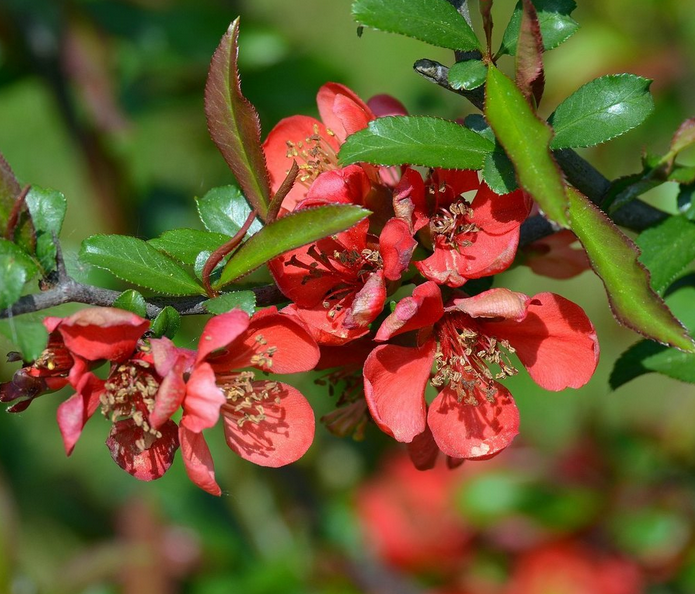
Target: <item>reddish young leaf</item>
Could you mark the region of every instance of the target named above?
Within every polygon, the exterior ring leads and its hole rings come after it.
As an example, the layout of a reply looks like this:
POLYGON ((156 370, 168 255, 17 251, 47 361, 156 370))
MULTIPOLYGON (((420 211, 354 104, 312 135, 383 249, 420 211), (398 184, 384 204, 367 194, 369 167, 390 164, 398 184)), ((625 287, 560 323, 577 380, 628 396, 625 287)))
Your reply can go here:
POLYGON ((491 12, 493 0, 480 0, 479 5, 480 12, 483 20, 484 32, 485 30, 487 54, 491 56, 491 46, 493 25, 493 21, 491 12))
POLYGON ((256 109, 241 93, 240 80, 237 66, 239 21, 238 17, 230 26, 213 56, 205 89, 205 111, 210 135, 237 179, 248 201, 258 212, 260 217, 265 220, 270 200, 270 184, 264 155, 261 146, 260 122, 256 109))
POLYGON ((523 9, 516 56, 516 84, 529 102, 533 105, 534 101, 536 106, 540 103, 544 88, 544 74, 542 58, 543 48, 543 43, 540 26, 536 10, 531 0, 523 0, 522 5, 523 9))
POLYGON ((15 199, 19 194, 21 189, 17 181, 11 168, 0 152, 0 232, 4 233, 8 218, 14 204, 15 199))

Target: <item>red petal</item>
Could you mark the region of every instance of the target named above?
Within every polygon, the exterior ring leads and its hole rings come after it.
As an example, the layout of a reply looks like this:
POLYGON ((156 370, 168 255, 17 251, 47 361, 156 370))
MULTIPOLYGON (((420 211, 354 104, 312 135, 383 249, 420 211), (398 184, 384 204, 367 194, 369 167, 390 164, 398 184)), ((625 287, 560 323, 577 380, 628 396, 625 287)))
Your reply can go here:
POLYGON ((386 94, 380 94, 372 97, 366 102, 369 108, 377 117, 381 117, 401 115, 407 115, 408 113, 406 108, 398 99, 386 94))
POLYGON ((526 256, 524 263, 530 267, 535 274, 558 279, 568 279, 578 275, 584 271, 590 269, 590 264, 586 253, 582 247, 571 247, 577 240, 576 236, 569 230, 564 230, 532 243, 523 249, 526 256))
POLYGON ((343 309, 339 314, 331 318, 328 311, 320 304, 312 308, 297 307, 296 304, 291 304, 282 310, 289 315, 298 316, 307 326, 314 340, 320 345, 327 345, 336 346, 343 345, 366 335, 369 331, 368 327, 347 328, 343 324, 347 310, 343 309))
POLYGON ((248 328, 249 322, 249 318, 248 314, 240 310, 234 310, 211 318, 206 325, 200 338, 196 362, 200 362, 213 352, 228 346, 244 332, 248 328))
POLYGON ((466 261, 464 256, 457 250, 441 247, 435 245, 433 254, 424 260, 415 262, 415 266, 422 275, 429 280, 455 288, 464 285, 467 279, 460 271, 465 271, 466 267, 466 261))
POLYGON ((321 87, 317 95, 317 103, 320 115, 327 128, 333 132, 341 144, 348 135, 367 127, 370 120, 374 119, 374 115, 366 104, 350 89, 338 83, 327 83, 321 87))
POLYGON ((527 313, 528 305, 531 298, 521 293, 515 292, 505 288, 494 288, 469 298, 456 298, 452 300, 452 305, 447 307, 446 311, 458 310, 474 318, 502 318, 517 321, 523 320, 527 313))
POLYGON ((429 217, 427 213, 427 208, 425 190, 425 185, 419 172, 409 168, 405 170, 401 179, 394 191, 393 198, 393 206, 396 216, 408 222, 412 227, 414 233, 429 223, 429 217))
POLYGON ((355 295, 343 321, 343 325, 347 328, 363 328, 369 325, 382 311, 386 300, 387 293, 384 278, 384 273, 381 269, 368 276, 364 285, 355 295))
POLYGON ((440 288, 435 283, 428 281, 416 287, 413 291, 412 296, 403 298, 399 301, 394 310, 383 322, 376 335, 375 339, 381 341, 387 340, 393 336, 432 325, 440 319, 444 313, 440 288))
POLYGON ((177 348, 172 341, 165 337, 155 339, 150 339, 151 352, 156 371, 161 377, 165 377, 181 357, 185 362, 185 368, 192 367, 196 357, 196 352, 188 349, 177 348))
POLYGON ((352 366, 361 368, 366 358, 375 346, 372 340, 368 337, 364 337, 349 343, 349 345, 333 346, 321 346, 320 350, 321 354, 320 359, 315 368, 317 370, 328 369, 336 367, 341 367, 346 368, 352 366))
POLYGON ((439 448, 436 443, 428 426, 427 425, 424 432, 415 437, 411 443, 407 444, 407 451, 414 466, 419 470, 429 470, 434 468, 438 456, 440 452, 439 448))
MULTIPOLYGON (((448 186, 448 192, 451 196, 452 200, 457 200, 461 194, 480 188, 481 185, 477 171, 473 170, 460 170, 436 169, 433 178, 433 182, 438 186, 444 185, 448 186)), ((437 205, 442 207, 442 204, 437 205)))
POLYGON ((168 374, 163 379, 155 396, 154 408, 149 415, 149 422, 153 428, 158 429, 176 412, 183 402, 186 394, 186 384, 183 377, 183 374, 187 366, 187 362, 185 358, 181 357, 175 363, 168 374))
POLYGON ((226 398, 216 383, 215 373, 207 362, 196 366, 187 382, 185 398, 183 402, 184 410, 181 425, 194 432, 198 433, 215 425, 219 417, 220 407, 226 402, 226 398))
POLYGON ((497 195, 484 183, 482 183, 471 205, 473 212, 472 221, 487 233, 497 235, 506 233, 519 227, 528 216, 532 204, 527 194, 519 190, 503 195, 497 195))
POLYGON ((507 447, 518 433, 519 423, 519 413, 511 395, 504 387, 498 384, 493 404, 489 402, 482 391, 477 391, 476 395, 478 406, 458 401, 457 393, 447 387, 437 396, 430 406, 428 417, 428 424, 438 446, 443 453, 454 458, 477 459, 489 458, 507 447))
POLYGON ((175 453, 179 446, 178 427, 173 421, 167 421, 160 429, 162 436, 154 441, 151 446, 142 452, 135 442, 145 436, 142 427, 138 427, 131 418, 114 424, 106 443, 113 459, 121 468, 136 478, 143 481, 149 481, 157 479, 164 475, 173 462, 175 453))
POLYGON ((373 419, 384 432, 394 437, 397 441, 409 443, 426 429, 426 405, 424 395, 425 389, 430 376, 436 345, 435 340, 430 340, 419 348, 413 348, 390 345, 383 345, 374 349, 365 362, 364 371, 364 386, 366 400, 373 419))
POLYGON ((103 390, 104 381, 89 373, 84 376, 77 388, 78 392, 59 405, 57 412, 57 420, 67 456, 71 454, 80 436, 85 424, 99 406, 99 397, 103 390))
POLYGON ((383 263, 384 276, 389 280, 395 281, 400 279, 401 275, 408 267, 414 250, 417 245, 409 226, 404 220, 397 218, 391 218, 386 224, 379 237, 379 251, 382 257, 383 263))
POLYGON ((122 361, 129 357, 133 352, 138 341, 149 326, 149 322, 132 313, 117 309, 102 307, 95 307, 82 310, 64 319, 58 328, 68 349, 74 353, 90 361, 104 359, 114 361, 122 361))
POLYGON ((205 491, 216 496, 221 496, 221 490, 215 479, 214 464, 208 447, 202 433, 193 432, 188 430, 182 425, 179 429, 179 437, 182 455, 186 471, 188 476, 193 483, 205 491))
MULTIPOLYGON (((291 386, 277 382, 278 392, 272 392, 269 398, 260 402, 265 419, 257 423, 248 420, 239 425, 240 414, 235 412, 231 402, 222 408, 226 441, 230 448, 243 458, 258 465, 272 467, 280 467, 298 460, 307 450, 313 441, 315 426, 313 410, 302 394, 291 386)), ((257 394, 267 386, 268 382, 252 382, 257 394)), ((247 409, 255 415, 261 412, 256 409, 247 409)))
POLYGON ((508 339, 517 352, 519 358, 533 379, 543 388, 557 392, 568 387, 578 388, 587 383, 595 371, 599 358, 599 346, 594 327, 580 306, 558 295, 551 293, 542 293, 534 296, 529 304, 528 313, 523 321, 480 322, 490 335, 508 339))
POLYGON ((305 200, 301 203, 300 208, 304 208, 334 203, 364 205, 367 196, 371 190, 371 183, 363 168, 358 165, 350 165, 350 166, 325 172, 318 176, 309 189, 305 200))

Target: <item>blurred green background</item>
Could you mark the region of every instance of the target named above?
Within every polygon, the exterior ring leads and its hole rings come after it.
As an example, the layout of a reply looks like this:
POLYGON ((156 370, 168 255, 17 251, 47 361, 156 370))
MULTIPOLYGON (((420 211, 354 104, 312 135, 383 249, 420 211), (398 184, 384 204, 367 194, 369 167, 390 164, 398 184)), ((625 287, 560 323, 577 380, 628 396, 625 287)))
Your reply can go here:
MULTIPOLYGON (((586 388, 554 395, 537 388, 523 372, 508 381, 523 416, 521 434, 512 448, 496 461, 465 464, 446 485, 437 484, 468 543, 449 566, 432 559, 423 565, 391 559, 378 540, 399 526, 388 514, 401 509, 400 495, 430 480, 408 475, 403 485, 382 464, 399 449, 372 425, 364 442, 336 439, 320 427, 313 447, 299 464, 280 470, 260 469, 240 460, 225 448, 221 433, 209 437, 224 494, 219 500, 197 490, 187 480, 180 461, 156 484, 140 484, 113 464, 103 443, 109 428, 99 417, 90 423, 70 460, 65 457, 54 415, 62 395, 45 396, 23 414, 0 416, 0 593, 25 594, 203 594, 338 593, 562 594, 695 593, 695 388, 652 374, 611 392, 606 381, 617 355, 639 338, 612 321, 600 282, 588 272, 570 281, 551 281, 518 266, 497 283, 530 294, 551 290, 582 304, 598 329, 603 357, 595 377, 586 388), (513 581, 524 555, 558 539, 588 547, 581 561, 597 575, 595 554, 622 558, 639 579, 617 578, 624 590, 572 589, 573 585, 520 586, 513 581), (370 518, 362 502, 365 488, 389 493, 382 524, 370 518)), ((240 65, 244 93, 260 111, 264 136, 280 118, 299 113, 316 115, 315 93, 323 82, 345 83, 365 99, 381 92, 397 96, 412 113, 458 118, 472 111, 463 99, 438 89, 411 71, 414 60, 424 57, 452 64, 451 53, 411 40, 366 29, 359 39, 348 0, 0 0, 0 149, 21 182, 55 188, 67 195, 69 207, 62 240, 73 274, 118 288, 111 278, 73 264, 81 240, 96 232, 130 233, 147 239, 173 227, 196 226, 192 198, 233 180, 206 131, 202 94, 209 59, 230 21, 241 14, 240 65)), ((583 155, 610 178, 637 172, 642 149, 663 152, 680 121, 695 114, 695 3, 691 0, 579 0, 574 16, 582 28, 570 41, 546 55, 545 115, 578 86, 604 73, 631 72, 654 78, 655 113, 641 128, 583 155)), ((332 409, 333 399, 310 378, 295 378, 320 415, 332 409)), ((441 513, 425 501, 405 508, 403 521, 429 526, 441 513)), ((646 199, 674 211, 676 188, 661 187, 646 199)), ((497 0, 494 11, 500 36, 514 4, 509 0, 497 0)), ((193 345, 200 320, 189 320, 181 344, 193 345)), ((6 381, 15 368, 2 360, 0 375, 6 381)), ((3 354, 13 346, 0 338, 3 354)))

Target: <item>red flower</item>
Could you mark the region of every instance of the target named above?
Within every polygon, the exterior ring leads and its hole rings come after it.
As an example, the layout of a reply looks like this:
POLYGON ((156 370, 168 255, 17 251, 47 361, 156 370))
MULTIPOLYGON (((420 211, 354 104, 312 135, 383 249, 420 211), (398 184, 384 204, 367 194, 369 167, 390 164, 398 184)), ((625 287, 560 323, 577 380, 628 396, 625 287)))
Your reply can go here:
POLYGON ((250 319, 244 312, 234 311, 214 317, 206 325, 184 390, 178 390, 171 400, 162 399, 153 413, 155 427, 183 404, 183 415, 179 429, 179 437, 187 473, 194 483, 211 494, 220 495, 221 491, 215 480, 213 460, 201 431, 214 425, 222 414, 227 445, 241 457, 261 466, 279 467, 295 461, 304 454, 313 441, 314 419, 312 408, 300 392, 288 384, 256 378, 254 372, 240 370, 249 366, 272 373, 294 373, 313 369, 319 357, 319 350, 311 335, 300 322, 269 308, 256 314, 250 319))
POLYGON ((469 279, 492 275, 503 271, 512 263, 518 246, 520 225, 529 214, 531 202, 526 194, 520 190, 501 196, 494 194, 485 183, 480 184, 476 171, 450 170, 435 170, 425 185, 414 175, 408 180, 411 185, 402 187, 401 194, 408 197, 415 230, 426 224, 432 242, 433 254, 426 259, 415 263, 420 273, 429 280, 452 287, 460 287, 469 279), (474 198, 470 202, 464 194, 476 191, 474 198))
MULTIPOLYGON (((492 456, 508 446, 518 431, 519 415, 511 395, 497 380, 517 373, 506 354, 515 352, 534 380, 542 387, 555 391, 584 385, 592 376, 598 361, 598 345, 593 326, 579 306, 555 294, 541 293, 532 298, 504 289, 493 289, 476 296, 454 299, 447 309, 443 307, 440 290, 434 282, 427 282, 415 288, 412 297, 402 299, 377 332, 376 339, 384 341, 398 334, 419 329, 417 347, 390 344, 379 346, 369 356, 364 367, 365 393, 371 414, 380 428, 399 441, 409 443, 418 438, 417 448, 424 453, 436 454, 429 437, 429 430, 439 450, 453 458, 482 459, 492 456), (428 381, 440 392, 427 410, 424 394, 428 381), (430 382, 430 371, 434 363, 436 371, 430 382)), ((435 460, 421 460, 419 466, 426 467, 435 460)))
POLYGON ((523 250, 525 257, 524 263, 530 267, 536 274, 558 279, 567 279, 572 278, 591 268, 586 252, 581 247, 577 248, 571 246, 578 241, 576 237, 570 230, 563 230, 525 246, 523 250))

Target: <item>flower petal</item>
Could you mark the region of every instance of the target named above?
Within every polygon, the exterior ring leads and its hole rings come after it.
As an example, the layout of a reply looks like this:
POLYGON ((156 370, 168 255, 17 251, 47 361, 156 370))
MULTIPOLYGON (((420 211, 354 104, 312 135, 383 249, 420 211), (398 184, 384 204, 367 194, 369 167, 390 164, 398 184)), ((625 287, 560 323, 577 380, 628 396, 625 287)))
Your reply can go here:
POLYGON ((190 431, 182 425, 179 429, 179 437, 182 455, 187 475, 194 484, 205 491, 216 496, 221 496, 221 490, 215 479, 214 464, 208 446, 202 433, 190 431))
POLYGON ((366 400, 373 419, 384 432, 394 437, 397 441, 409 443, 426 429, 426 406, 424 394, 434 357, 436 342, 430 339, 421 348, 412 348, 393 345, 383 345, 374 349, 365 362, 364 371, 364 386, 366 400))
POLYGON ((229 403, 222 408, 226 441, 230 448, 243 458, 260 466, 275 467, 284 466, 301 458, 313 441, 315 426, 314 414, 310 405, 300 392, 286 383, 252 382, 257 396, 268 391, 269 396, 258 403, 254 409, 244 409, 255 415, 260 415, 264 417, 261 421, 247 420, 229 403), (270 389, 269 384, 276 386, 276 390, 270 389))
POLYGON ((214 371, 209 363, 203 363, 196 366, 187 381, 185 396, 183 400, 184 413, 180 424, 193 432, 199 433, 203 430, 214 426, 219 418, 220 408, 226 401, 226 397, 217 385, 214 371))
POLYGON ((368 123, 375 117, 372 111, 353 91, 341 84, 332 82, 323 85, 317 93, 317 103, 320 115, 327 128, 333 132, 341 144, 348 135, 367 127, 368 123))
POLYGON ((563 230, 525 246, 523 250, 526 257, 524 262, 535 274, 557 279, 568 279, 578 275, 584 271, 590 269, 590 264, 585 251, 581 246, 571 247, 578 240, 571 230, 563 230))
POLYGON ((58 328, 68 349, 74 353, 90 361, 104 359, 114 361, 121 361, 129 357, 133 352, 137 343, 149 326, 149 321, 129 312, 113 308, 101 307, 94 307, 82 310, 64 319, 58 328))
POLYGON ((397 99, 387 94, 380 94, 372 97, 367 101, 367 105, 372 112, 378 117, 394 116, 399 115, 407 115, 408 113, 404 105, 397 99))
POLYGON ((446 388, 437 396, 430 406, 427 421, 437 445, 443 453, 454 458, 477 459, 485 459, 495 455, 509 445, 518 432, 519 424, 519 413, 511 395, 506 388, 498 384, 496 393, 493 397, 495 402, 490 402, 482 391, 478 390, 476 394, 477 406, 458 401, 458 396, 453 390, 446 388))
POLYGON ((495 194, 485 183, 482 183, 471 205, 473 213, 472 221, 489 234, 503 234, 519 227, 528 216, 531 209, 532 203, 528 195, 520 189, 504 195, 495 194))
POLYGON ((200 338, 196 362, 200 362, 213 352, 227 347, 247 329, 249 324, 249 318, 248 314, 240 310, 232 310, 232 311, 216 316, 210 319, 205 326, 200 338))
POLYGON ((472 297, 462 298, 456 298, 452 300, 452 305, 446 307, 446 311, 458 310, 474 318, 500 318, 521 321, 526 315, 531 298, 521 293, 515 292, 505 288, 493 288, 472 297))
POLYGON ((440 452, 439 448, 436 443, 428 426, 426 426, 425 430, 413 439, 407 446, 407 451, 414 466, 419 470, 428 470, 433 469, 440 452))
POLYGON ((408 268, 413 252, 417 246, 417 242, 414 238, 408 223, 401 219, 395 217, 388 220, 381 233, 379 239, 379 249, 383 262, 383 271, 386 278, 393 281, 399 280, 403 272, 408 268))
POLYGON ((170 371, 163 379, 155 396, 153 411, 149 415, 149 423, 153 428, 158 429, 176 412, 183 402, 185 397, 187 388, 183 376, 185 370, 187 366, 187 362, 185 357, 180 357, 174 364, 170 371))
POLYGON ((522 363, 536 383, 547 390, 558 391, 569 387, 578 388, 587 383, 592 376, 597 366, 599 358, 599 346, 594 327, 580 306, 558 295, 551 293, 541 293, 534 296, 529 303, 527 316, 521 321, 480 322, 491 336, 508 339, 522 363))
POLYGON ((367 326, 382 312, 387 296, 383 270, 378 270, 368 276, 366 281, 363 286, 355 295, 343 321, 343 325, 347 328, 363 328, 367 326))
MULTIPOLYGON (((328 310, 320 304, 313 307, 298 307, 293 303, 282 309, 288 315, 299 317, 307 326, 313 339, 320 345, 340 346, 364 336, 369 332, 369 327, 347 328, 342 324, 348 309, 341 309, 336 316, 331 317, 328 310)), ((352 302, 346 299, 345 304, 349 306, 352 302)))
POLYGON ((71 454, 80 436, 85 424, 99 406, 99 397, 103 390, 104 381, 89 373, 83 376, 77 388, 77 392, 60 404, 57 410, 57 420, 67 456, 71 454))
POLYGON ((429 217, 427 211, 425 184, 419 172, 413 169, 407 168, 403 173, 402 177, 398 184, 395 188, 393 194, 393 205, 394 211, 397 217, 407 222, 412 228, 414 233, 429 223, 429 217))
POLYGON ((364 169, 358 165, 351 165, 347 167, 327 171, 318 176, 309 189, 305 200, 301 202, 300 209, 328 204, 347 204, 364 205, 367 196, 371 190, 371 183, 364 169))
POLYGON ((178 431, 177 425, 171 420, 167 421, 159 430, 163 436, 157 438, 146 450, 141 450, 136 443, 146 437, 144 431, 131 418, 114 424, 106 443, 113 459, 121 468, 139 480, 148 481, 157 479, 164 475, 173 462, 175 453, 179 446, 178 431))
POLYGON ((434 282, 428 281, 416 287, 410 297, 405 297, 400 300, 393 311, 383 322, 376 335, 375 340, 384 341, 398 334, 430 326, 439 320, 444 313, 440 288, 434 282))

